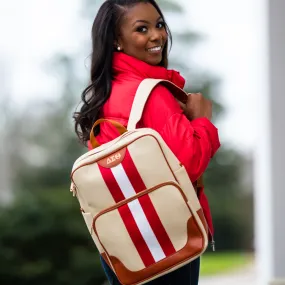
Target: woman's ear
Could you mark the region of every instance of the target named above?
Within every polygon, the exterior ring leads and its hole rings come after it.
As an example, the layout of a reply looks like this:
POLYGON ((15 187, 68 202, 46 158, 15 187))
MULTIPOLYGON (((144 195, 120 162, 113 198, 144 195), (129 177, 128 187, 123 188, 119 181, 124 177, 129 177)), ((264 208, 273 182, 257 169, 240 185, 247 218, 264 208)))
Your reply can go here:
POLYGON ((115 44, 115 49, 119 51, 122 51, 123 50, 123 46, 122 45, 120 39, 119 39, 115 41, 114 46, 115 44))

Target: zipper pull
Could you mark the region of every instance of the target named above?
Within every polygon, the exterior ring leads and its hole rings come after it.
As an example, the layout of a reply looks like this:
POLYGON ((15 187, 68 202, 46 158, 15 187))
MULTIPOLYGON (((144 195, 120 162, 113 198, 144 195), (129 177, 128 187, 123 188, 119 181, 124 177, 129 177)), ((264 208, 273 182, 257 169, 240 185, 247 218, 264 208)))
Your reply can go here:
POLYGON ((216 251, 215 246, 215 242, 213 238, 210 243, 212 248, 212 251, 215 252, 216 251))
POLYGON ((211 231, 209 225, 208 227, 208 232, 211 240, 210 243, 212 250, 214 253, 216 251, 215 244, 214 236, 213 235, 211 231))
MULTIPOLYGON (((208 237, 212 238, 211 239, 211 240, 210 244, 213 252, 214 252, 216 251, 214 237, 208 224, 207 219, 206 221, 205 217, 204 215, 204 219, 206 223, 208 231, 208 237)), ((202 181, 201 179, 200 183, 202 181)))

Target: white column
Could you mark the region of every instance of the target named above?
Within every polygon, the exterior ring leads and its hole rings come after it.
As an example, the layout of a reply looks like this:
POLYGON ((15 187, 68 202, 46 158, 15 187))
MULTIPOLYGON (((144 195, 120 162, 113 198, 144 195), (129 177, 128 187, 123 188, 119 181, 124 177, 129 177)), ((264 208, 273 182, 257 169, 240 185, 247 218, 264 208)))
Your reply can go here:
POLYGON ((257 252, 256 257, 259 278, 258 285, 285 285, 285 15, 285 0, 264 0, 261 5, 263 8, 265 25, 263 26, 264 40, 261 49, 263 54, 260 77, 260 84, 263 88, 263 92, 260 95, 260 102, 256 102, 259 109, 259 130, 258 143, 256 152, 255 177, 255 198, 256 248, 257 252))

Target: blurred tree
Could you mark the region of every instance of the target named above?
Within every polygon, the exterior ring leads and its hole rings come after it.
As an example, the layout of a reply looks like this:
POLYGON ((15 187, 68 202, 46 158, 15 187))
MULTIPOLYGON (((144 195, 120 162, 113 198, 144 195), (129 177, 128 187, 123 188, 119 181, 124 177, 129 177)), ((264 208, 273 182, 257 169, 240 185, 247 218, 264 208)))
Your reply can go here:
POLYGON ((41 284, 68 285, 87 284, 98 285, 104 283, 105 277, 99 261, 98 252, 89 234, 80 212, 78 202, 74 199, 69 191, 70 181, 69 176, 74 161, 84 150, 74 135, 70 109, 74 109, 74 99, 80 92, 80 79, 73 73, 76 69, 71 58, 63 56, 56 57, 55 71, 62 79, 63 85, 61 97, 56 99, 30 105, 28 110, 21 110, 9 123, 8 141, 10 142, 11 164, 15 200, 8 206, 0 208, 0 285, 26 285, 41 284))
POLYGON ((82 219, 79 214, 78 206, 75 200, 70 199, 68 191, 62 188, 53 188, 44 190, 40 189, 37 193, 32 193, 27 191, 20 193, 14 203, 4 209, 1 209, 0 220, 1 233, 0 238, 0 285, 48 285, 52 284, 65 285, 76 285, 80 284, 89 285, 99 285, 103 283, 105 277, 100 266, 97 251, 88 235, 87 229, 82 219))
MULTIPOLYGON (((81 216, 77 201, 71 198, 69 191, 69 175, 73 162, 85 149, 79 145, 74 133, 71 118, 71 114, 79 100, 79 94, 88 80, 78 72, 77 58, 60 54, 55 60, 53 70, 62 80, 62 90, 60 98, 39 104, 32 104, 10 122, 8 132, 12 157, 13 179, 16 192, 16 199, 9 207, 0 209, 0 285, 15 285, 52 284, 56 285, 101 284, 105 277, 99 264, 98 255, 81 216)), ((250 192, 245 191, 240 170, 244 167, 245 159, 235 151, 224 146, 213 159, 205 175, 206 191, 212 206, 216 233, 217 248, 233 250, 250 248, 252 231, 252 204, 250 192)), ((200 36, 185 29, 185 31, 174 32, 174 46, 169 66, 179 69, 186 78, 191 78, 191 84, 186 87, 192 92, 200 91, 214 102, 214 120, 220 119, 223 109, 218 94, 219 81, 211 75, 196 69, 189 69, 190 64, 184 64, 188 54, 184 52, 183 57, 179 56, 180 49, 191 51, 191 46, 199 40, 200 36)), ((161 0, 160 4, 168 17, 176 17, 183 20, 183 9, 177 1, 161 0)), ((86 0, 83 14, 87 16, 89 27, 100 2, 86 0)))

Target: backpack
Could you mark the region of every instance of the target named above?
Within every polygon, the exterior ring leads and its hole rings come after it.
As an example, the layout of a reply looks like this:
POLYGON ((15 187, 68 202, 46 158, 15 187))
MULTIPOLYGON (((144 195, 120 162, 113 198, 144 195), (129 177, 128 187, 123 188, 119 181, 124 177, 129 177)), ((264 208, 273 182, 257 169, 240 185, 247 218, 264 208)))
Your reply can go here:
POLYGON ((159 84, 165 85, 174 95, 179 100, 185 102, 187 95, 184 91, 169 81, 153 79, 144 79, 136 92, 127 128, 113 120, 100 119, 96 121, 90 134, 90 139, 93 149, 80 157, 74 163, 71 175, 71 190, 78 199, 83 217, 98 251, 114 272, 123 285, 143 284, 177 269, 199 257, 206 250, 208 243, 208 228, 198 199, 194 188, 184 167, 165 143, 159 133, 149 128, 136 128, 136 124, 140 121, 145 104, 152 90, 159 84), (106 121, 114 125, 121 135, 106 144, 99 145, 92 130, 99 124, 106 121))

